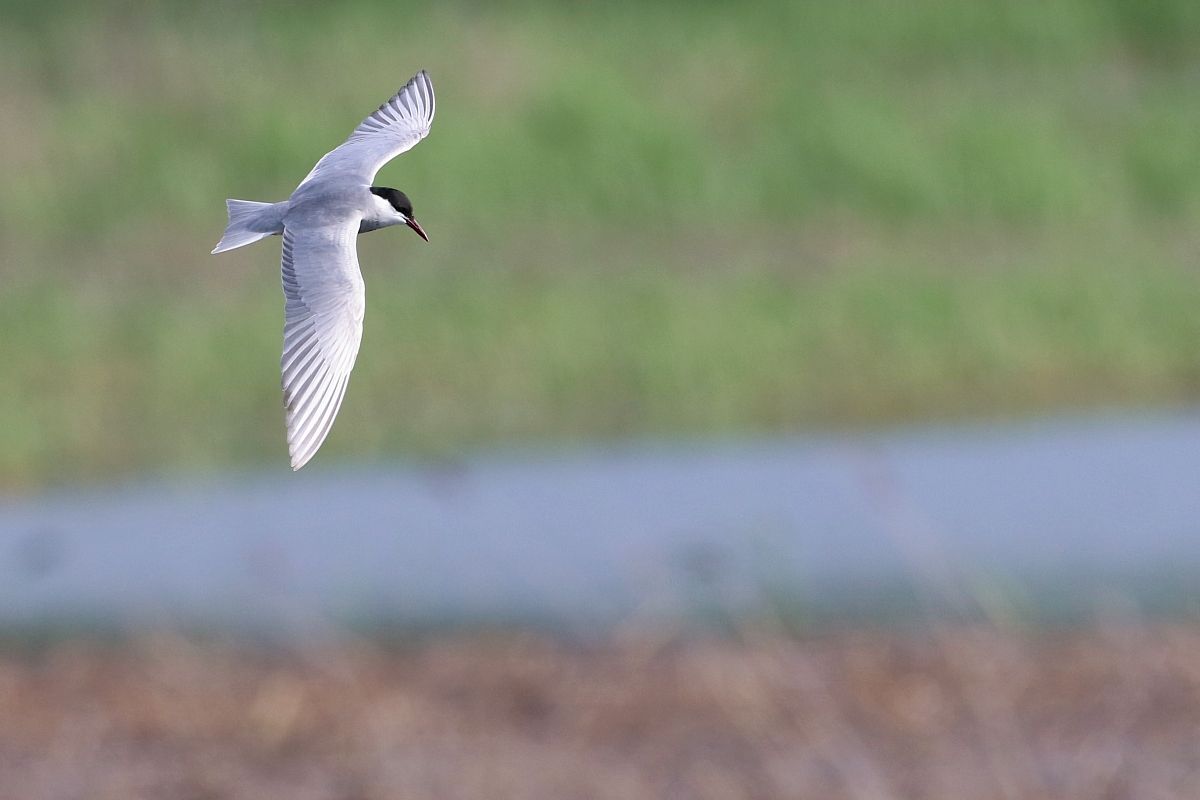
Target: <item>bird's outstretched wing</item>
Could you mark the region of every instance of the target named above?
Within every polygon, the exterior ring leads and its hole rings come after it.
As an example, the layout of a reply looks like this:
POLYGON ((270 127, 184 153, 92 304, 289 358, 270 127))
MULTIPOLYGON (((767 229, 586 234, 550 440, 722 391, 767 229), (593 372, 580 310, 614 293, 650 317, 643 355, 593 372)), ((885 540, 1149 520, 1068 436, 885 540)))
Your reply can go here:
POLYGON ((349 217, 333 225, 295 229, 284 227, 282 251, 282 280, 286 302, 283 352, 281 364, 289 450, 293 470, 297 470, 311 459, 327 436, 340 407, 361 340, 364 311, 364 287, 355 250, 360 218, 349 217))
POLYGON ((360 124, 345 142, 321 158, 299 186, 317 179, 353 178, 369 186, 379 169, 390 160, 410 149, 429 133, 435 110, 434 90, 428 75, 423 69, 393 96, 360 124))

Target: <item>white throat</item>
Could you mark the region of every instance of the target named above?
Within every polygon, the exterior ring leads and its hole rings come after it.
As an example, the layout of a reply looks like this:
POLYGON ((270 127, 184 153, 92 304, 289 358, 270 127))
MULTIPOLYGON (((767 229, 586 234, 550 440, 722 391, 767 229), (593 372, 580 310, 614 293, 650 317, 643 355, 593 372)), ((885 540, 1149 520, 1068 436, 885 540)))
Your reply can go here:
POLYGON ((407 218, 395 209, 388 200, 373 193, 369 193, 371 200, 370 207, 364 215, 360 227, 360 233, 390 226, 406 224, 407 218))

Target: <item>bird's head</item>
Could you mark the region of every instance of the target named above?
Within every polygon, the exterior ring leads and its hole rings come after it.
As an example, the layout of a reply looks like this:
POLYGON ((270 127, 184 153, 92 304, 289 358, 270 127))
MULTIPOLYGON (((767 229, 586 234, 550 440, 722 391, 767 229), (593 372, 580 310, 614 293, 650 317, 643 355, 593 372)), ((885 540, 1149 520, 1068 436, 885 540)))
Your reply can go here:
POLYGON ((404 224, 413 230, 427 242, 429 238, 414 216, 412 204, 406 194, 393 188, 385 187, 370 187, 370 192, 385 201, 396 216, 396 224, 404 224))

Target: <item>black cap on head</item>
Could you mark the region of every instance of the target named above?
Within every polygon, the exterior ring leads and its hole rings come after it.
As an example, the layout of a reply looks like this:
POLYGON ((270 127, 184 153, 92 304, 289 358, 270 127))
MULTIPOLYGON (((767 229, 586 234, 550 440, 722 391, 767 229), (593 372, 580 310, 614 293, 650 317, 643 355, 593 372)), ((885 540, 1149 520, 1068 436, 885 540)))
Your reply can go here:
POLYGON ((372 193, 388 201, 394 209, 408 218, 413 218, 413 208, 411 202, 405 193, 396 189, 387 187, 377 187, 371 186, 370 190, 372 193))

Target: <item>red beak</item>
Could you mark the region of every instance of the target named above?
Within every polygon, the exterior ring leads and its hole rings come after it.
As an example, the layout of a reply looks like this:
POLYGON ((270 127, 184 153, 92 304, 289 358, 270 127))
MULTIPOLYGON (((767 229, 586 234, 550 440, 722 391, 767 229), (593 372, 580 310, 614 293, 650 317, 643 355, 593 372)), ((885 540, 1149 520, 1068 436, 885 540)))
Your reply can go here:
POLYGON ((412 218, 408 218, 406 221, 406 225, 416 232, 419 236, 427 242, 430 240, 428 236, 416 220, 412 218))

